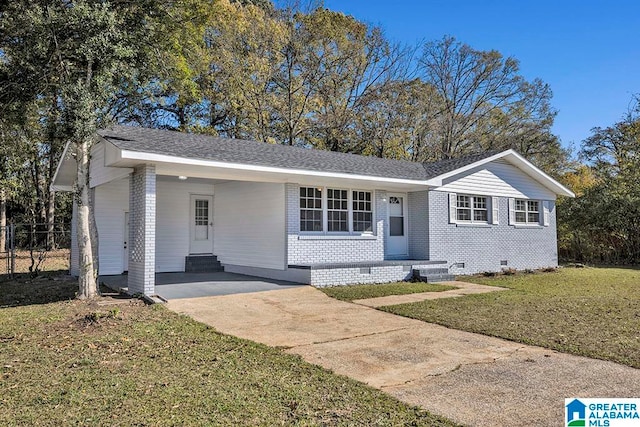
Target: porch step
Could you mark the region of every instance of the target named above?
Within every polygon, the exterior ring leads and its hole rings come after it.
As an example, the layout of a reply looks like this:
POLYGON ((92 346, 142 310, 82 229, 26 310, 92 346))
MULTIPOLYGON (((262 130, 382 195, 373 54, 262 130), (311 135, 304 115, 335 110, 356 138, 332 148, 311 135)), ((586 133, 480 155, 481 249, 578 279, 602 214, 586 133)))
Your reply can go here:
POLYGON ((414 269, 413 272, 414 278, 429 283, 433 283, 449 281, 455 281, 455 276, 449 273, 448 268, 430 268, 428 269, 414 269))
POLYGON ((422 268, 418 270, 421 275, 436 275, 449 274, 449 269, 447 268, 431 268, 425 269, 427 268, 422 268))
POLYGON ((198 273, 213 272, 224 271, 224 268, 221 264, 217 259, 217 256, 213 255, 190 255, 185 258, 185 273, 198 273))

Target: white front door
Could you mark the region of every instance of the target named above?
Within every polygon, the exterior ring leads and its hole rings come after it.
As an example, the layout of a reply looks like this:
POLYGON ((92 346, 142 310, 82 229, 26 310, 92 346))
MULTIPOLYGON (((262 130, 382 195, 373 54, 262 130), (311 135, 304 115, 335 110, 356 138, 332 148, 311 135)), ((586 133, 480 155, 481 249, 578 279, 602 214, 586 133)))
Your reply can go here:
POLYGON ((212 208, 213 203, 212 196, 196 195, 191 195, 190 210, 190 254, 209 254, 213 252, 213 227, 212 208))
POLYGON ((129 239, 130 226, 129 221, 129 212, 124 212, 124 220, 123 243, 123 271, 128 271, 129 253, 128 245, 129 239))
POLYGON ((387 255, 393 257, 408 256, 407 221, 406 194, 394 194, 388 194, 387 199, 388 224, 387 231, 387 255))

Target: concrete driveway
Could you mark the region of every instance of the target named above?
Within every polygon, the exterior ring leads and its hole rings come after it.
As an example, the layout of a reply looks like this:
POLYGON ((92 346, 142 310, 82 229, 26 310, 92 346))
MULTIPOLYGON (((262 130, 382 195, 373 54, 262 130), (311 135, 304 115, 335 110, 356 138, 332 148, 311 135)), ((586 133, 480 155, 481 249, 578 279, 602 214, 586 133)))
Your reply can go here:
POLYGON ((640 370, 608 362, 574 356, 485 336, 451 329, 378 311, 368 307, 334 300, 314 288, 306 286, 292 289, 202 298, 171 300, 167 306, 174 311, 186 314, 223 332, 269 345, 283 347, 287 353, 300 355, 306 360, 380 389, 407 403, 414 404, 463 424, 490 426, 534 425, 562 425, 564 414, 564 397, 640 397, 640 370))

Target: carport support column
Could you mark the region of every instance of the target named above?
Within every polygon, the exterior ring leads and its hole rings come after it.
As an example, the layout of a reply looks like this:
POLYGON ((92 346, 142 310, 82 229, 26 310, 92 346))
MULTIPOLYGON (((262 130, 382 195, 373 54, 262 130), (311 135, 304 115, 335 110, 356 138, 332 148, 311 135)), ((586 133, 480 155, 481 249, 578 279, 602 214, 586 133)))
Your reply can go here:
POLYGON ((129 256, 128 289, 129 294, 140 294, 151 295, 155 294, 155 239, 156 217, 156 182, 155 165, 148 164, 135 167, 130 180, 130 203, 129 207, 130 213, 130 230, 129 241, 130 245, 129 256))

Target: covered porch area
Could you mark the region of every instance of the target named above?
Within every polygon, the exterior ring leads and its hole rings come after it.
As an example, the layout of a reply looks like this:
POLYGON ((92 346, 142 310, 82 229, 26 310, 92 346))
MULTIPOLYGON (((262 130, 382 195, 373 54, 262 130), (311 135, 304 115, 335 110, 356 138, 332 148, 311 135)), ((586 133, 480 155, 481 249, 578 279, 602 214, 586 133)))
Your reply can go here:
MULTIPOLYGON (((258 277, 226 272, 198 273, 189 273, 180 272, 176 273, 155 273, 155 294, 165 300, 227 295, 242 293, 248 293, 277 290, 306 286, 298 283, 269 279, 258 277)), ((128 288, 128 274, 100 276, 99 281, 112 289, 119 291, 128 288)))

